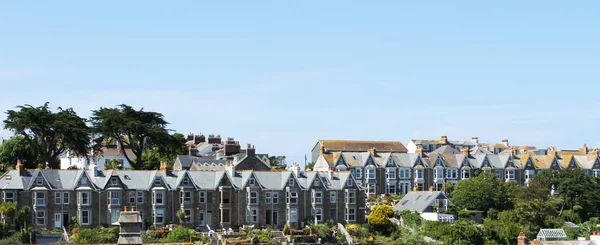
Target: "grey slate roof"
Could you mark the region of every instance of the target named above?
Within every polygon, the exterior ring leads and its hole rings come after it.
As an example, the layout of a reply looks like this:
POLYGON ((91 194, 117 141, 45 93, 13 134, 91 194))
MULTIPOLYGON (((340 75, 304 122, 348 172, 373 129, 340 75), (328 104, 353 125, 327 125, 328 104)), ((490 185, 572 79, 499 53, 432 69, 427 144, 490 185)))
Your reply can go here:
MULTIPOLYGON (((401 201, 394 205, 393 209, 396 211, 402 211, 407 210, 412 212, 414 211, 419 212, 423 212, 428 206, 432 206, 436 200, 441 196, 445 199, 448 198, 440 191, 411 191, 404 196, 401 201)), ((452 204, 450 200, 448 200, 448 204, 452 204)))

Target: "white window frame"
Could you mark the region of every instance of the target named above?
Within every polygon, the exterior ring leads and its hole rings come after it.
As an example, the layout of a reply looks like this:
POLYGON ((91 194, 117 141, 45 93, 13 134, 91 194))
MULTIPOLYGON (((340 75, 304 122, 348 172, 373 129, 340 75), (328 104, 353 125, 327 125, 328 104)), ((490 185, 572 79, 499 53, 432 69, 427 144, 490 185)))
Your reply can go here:
POLYGON ((144 202, 144 192, 142 191, 136 191, 136 203, 139 204, 143 204, 144 202))
POLYGON ((79 223, 83 225, 90 225, 91 223, 91 215, 90 210, 86 209, 81 209, 79 213, 79 223), (87 221, 86 223, 84 218, 87 218, 87 221), (87 217, 85 215, 83 214, 87 214, 87 217))
POLYGON ((182 181, 182 185, 184 186, 188 186, 190 183, 189 184, 189 180, 186 176, 182 181))
POLYGON ((411 178, 411 174, 412 172, 410 168, 400 168, 399 171, 399 178, 402 179, 409 179, 411 178))
POLYGON ((396 194, 397 192, 397 188, 395 183, 386 183, 386 193, 389 194, 396 194))
POLYGON ((110 179, 110 183, 111 181, 110 185, 113 186, 117 186, 118 184, 118 179, 115 177, 114 177, 110 179))
POLYGON ((369 167, 365 169, 366 173, 366 179, 376 179, 376 169, 372 167, 369 167))
POLYGON ((298 193, 296 192, 288 192, 287 196, 288 195, 290 195, 289 198, 289 203, 292 204, 297 204, 298 200, 298 193))
POLYGON ((600 170, 598 169, 594 169, 593 172, 593 176, 596 177, 600 177, 600 170))
POLYGON ((346 203, 351 204, 355 204, 356 202, 356 192, 354 191, 348 191, 346 197, 346 203))
POLYGON ((354 208, 347 208, 346 216, 346 220, 349 221, 356 221, 356 209, 354 208))
POLYGON ((271 204, 271 192, 265 192, 265 203, 267 204, 271 204))
POLYGON ((396 170, 398 169, 394 168, 386 168, 386 179, 391 180, 395 180, 397 175, 397 171, 396 170))
POLYGON ((467 179, 471 178, 471 173, 470 169, 461 169, 461 179, 467 179))
POLYGON ((131 204, 136 204, 136 198, 137 192, 128 192, 128 197, 130 205, 131 204))
POLYGON ((320 191, 314 191, 311 196, 312 198, 312 203, 317 204, 322 204, 323 202, 323 193, 320 191))
POLYGON ((88 183, 88 179, 86 177, 82 177, 80 181, 81 184, 83 185, 87 185, 88 183))
POLYGON ((433 170, 435 170, 434 177, 438 179, 444 179, 445 171, 445 169, 440 167, 437 167, 433 170))
POLYGON ((200 191, 199 194, 199 203, 206 203, 207 199, 207 195, 206 191, 200 191))
POLYGON ((274 204, 278 204, 279 202, 279 196, 280 198, 279 192, 272 192, 271 195, 272 203, 274 204))
POLYGON ((108 193, 109 197, 109 204, 112 205, 120 205, 121 203, 120 192, 118 191, 111 191, 108 193))
POLYGON ((335 191, 330 191, 329 193, 330 195, 329 200, 330 198, 330 203, 337 203, 337 192, 335 191))
POLYGON ((377 188, 375 183, 367 183, 367 187, 366 190, 368 195, 375 194, 376 194, 377 188))
POLYGON ((322 222, 323 220, 323 215, 322 208, 312 208, 314 209, 310 209, 312 210, 312 214, 313 218, 316 218, 317 222, 322 222))
POLYGON ((89 206, 91 203, 91 192, 84 191, 86 192, 79 192, 78 195, 78 204, 81 206, 89 206), (86 197, 84 200, 84 196, 86 197))
POLYGON ((247 203, 250 204, 255 204, 257 205, 259 203, 258 200, 259 197, 258 192, 247 192, 247 203))
POLYGON ((36 178, 36 185, 43 185, 43 177, 38 175, 36 178))
POLYGON ((291 208, 290 211, 290 222, 297 222, 298 220, 298 212, 297 208, 291 208))
POLYGON ((290 178, 288 181, 288 186, 290 187, 294 187, 295 186, 295 182, 294 178, 290 178))
POLYGON ((157 209, 155 210, 154 211, 154 223, 157 224, 163 224, 165 221, 165 209, 157 209), (160 217, 160 222, 158 221, 159 219, 160 217))
POLYGON ((70 193, 68 192, 62 192, 62 204, 70 204, 70 193))
POLYGON ((250 178, 248 181, 248 185, 251 187, 255 187, 256 186, 256 182, 254 178, 250 178))
POLYGON ((164 205, 165 203, 165 193, 162 191, 153 191, 153 205, 164 205), (157 202, 158 200, 161 200, 161 202, 157 202), (159 196, 160 194, 161 198, 159 199, 159 196))
POLYGON ((457 179, 458 177, 458 169, 456 168, 446 168, 446 178, 449 179, 457 179))
POLYGON ((513 169, 508 169, 506 170, 505 171, 505 175, 506 179, 510 180, 514 180, 515 178, 515 170, 513 169))
POLYGON ((35 213, 35 223, 37 226, 41 226, 46 225, 46 211, 44 210, 36 210, 35 213), (42 221, 40 224, 40 219, 42 219, 42 221), (39 215, 42 214, 41 216, 39 215))
POLYGON ((362 179, 362 168, 356 168, 355 171, 356 175, 355 178, 358 179, 362 179))
POLYGON ((526 180, 533 179, 535 174, 535 170, 524 170, 524 176, 526 180))
POLYGON ((55 204, 61 204, 62 202, 62 193, 60 192, 54 192, 54 198, 55 204))
POLYGON ((16 198, 16 196, 15 192, 9 191, 4 191, 3 194, 3 202, 15 202, 16 198), (11 194, 12 196, 11 198, 7 197, 7 194, 11 194))
POLYGON ((192 195, 191 191, 182 191, 184 192, 180 192, 180 204, 191 204, 192 202, 192 195))
POLYGON ((258 219, 259 211, 257 207, 249 207, 251 208, 247 208, 247 211, 246 222, 251 223, 258 223, 258 219))
POLYGON ((415 179, 424 179, 424 169, 415 169, 415 179))
POLYGON ((46 197, 45 192, 36 191, 35 193, 34 191, 34 205, 37 206, 46 206, 46 197), (40 195, 44 196, 41 198, 38 196, 40 195))

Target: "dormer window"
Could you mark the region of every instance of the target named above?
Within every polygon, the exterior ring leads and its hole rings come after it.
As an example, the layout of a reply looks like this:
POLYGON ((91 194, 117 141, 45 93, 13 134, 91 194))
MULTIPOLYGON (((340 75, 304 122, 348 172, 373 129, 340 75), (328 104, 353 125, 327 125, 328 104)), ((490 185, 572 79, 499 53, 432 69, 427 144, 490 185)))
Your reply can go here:
POLYGON ((87 185, 88 182, 86 177, 83 177, 80 182, 81 182, 82 185, 87 185))
POLYGON ((154 186, 161 186, 161 182, 162 183, 160 179, 158 178, 157 177, 154 181, 154 186))
POLYGON ((291 177, 288 181, 289 188, 290 187, 294 187, 295 183, 294 184, 294 179, 292 178, 291 177))
POLYGON ((190 183, 189 184, 189 180, 187 177, 183 179, 182 185, 184 186, 188 186, 190 183))
POLYGON ((248 180, 248 182, 249 186, 253 187, 257 185, 256 184, 255 179, 251 178, 248 180))
POLYGON ((111 186, 117 186, 118 185, 118 181, 117 178, 111 178, 111 186))
POLYGON ((43 180, 41 176, 37 176, 39 177, 36 177, 36 185, 43 185, 43 180))
POLYGON ((11 175, 6 175, 6 180, 11 180, 12 179, 11 175))

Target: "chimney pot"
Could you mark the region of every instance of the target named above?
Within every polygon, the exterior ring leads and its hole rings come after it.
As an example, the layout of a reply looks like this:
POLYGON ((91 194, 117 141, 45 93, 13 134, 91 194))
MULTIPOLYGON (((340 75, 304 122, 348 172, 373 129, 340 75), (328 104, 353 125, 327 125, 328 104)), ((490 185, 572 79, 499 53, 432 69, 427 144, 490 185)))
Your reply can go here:
POLYGON ((128 206, 124 206, 124 212, 127 212, 128 210, 128 206))
POLYGON ((131 211, 135 212, 136 210, 136 206, 131 206, 131 211))

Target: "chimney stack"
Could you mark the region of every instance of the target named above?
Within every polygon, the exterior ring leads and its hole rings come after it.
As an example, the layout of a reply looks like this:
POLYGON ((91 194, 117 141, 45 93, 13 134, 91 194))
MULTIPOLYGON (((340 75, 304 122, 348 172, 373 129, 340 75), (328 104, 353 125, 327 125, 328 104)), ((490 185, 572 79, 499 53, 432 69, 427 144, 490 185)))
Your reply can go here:
POLYGON ((579 149, 579 152, 583 154, 588 154, 589 152, 589 148, 588 150, 587 144, 584 144, 582 148, 579 149))
POLYGON ((198 152, 198 149, 197 151, 196 146, 192 144, 193 145, 189 145, 189 155, 192 156, 197 156, 198 152))
POLYGON ((247 148, 246 153, 247 151, 247 156, 255 156, 255 149, 253 145, 249 144, 247 144, 247 148))
POLYGON ((525 232, 520 232, 519 236, 517 238, 517 245, 525 245, 526 243, 526 237, 524 233, 525 232))
POLYGON ((505 140, 502 140, 502 144, 504 144, 507 148, 509 145, 509 141, 507 139, 503 139, 505 140))
POLYGON ((377 156, 376 155, 376 153, 377 153, 375 148, 372 148, 367 151, 370 152, 373 157, 377 156))
POLYGON ((551 156, 556 156, 557 152, 556 153, 556 148, 552 146, 551 146, 547 148, 549 149, 548 150, 547 154, 551 156))
POLYGON ((194 144, 196 144, 196 145, 201 143, 204 142, 205 142, 205 138, 204 135, 200 134, 198 134, 194 136, 194 144))
POLYGON ((164 161, 160 163, 160 169, 161 171, 165 171, 168 170, 168 166, 166 162, 164 162, 164 161))
POLYGON ((433 186, 430 186, 429 188, 429 192, 433 192, 433 186))
POLYGON ((422 145, 418 145, 416 149, 415 153, 419 154, 421 157, 423 154, 423 147, 422 145))
POLYGON ((24 165, 22 163, 20 159, 18 159, 16 164, 16 168, 18 171, 19 176, 23 176, 25 171, 24 165))
POLYGON ((465 156, 469 156, 469 147, 467 146, 461 146, 461 153, 465 155, 465 156))
POLYGON ((188 133, 186 140, 189 141, 193 141, 194 139, 194 134, 190 132, 191 133, 188 133))
POLYGON ((297 162, 293 162, 288 169, 292 171, 296 176, 298 176, 300 169, 300 168, 297 162))
POLYGON ((477 145, 479 145, 478 138, 479 137, 472 137, 472 142, 477 145))
POLYGON ((448 140, 447 136, 441 136, 441 140, 442 144, 448 144, 448 140))

